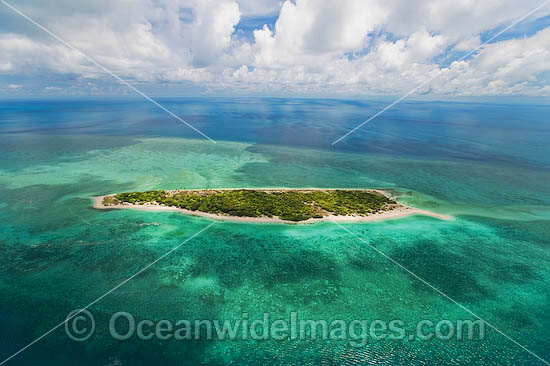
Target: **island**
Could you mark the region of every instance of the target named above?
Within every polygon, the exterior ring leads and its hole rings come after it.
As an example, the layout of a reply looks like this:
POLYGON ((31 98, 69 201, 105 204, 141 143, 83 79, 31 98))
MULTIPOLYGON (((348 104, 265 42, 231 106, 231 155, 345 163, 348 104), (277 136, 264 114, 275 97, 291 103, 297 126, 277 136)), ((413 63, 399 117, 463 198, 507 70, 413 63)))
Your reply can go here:
POLYGON ((453 217, 411 207, 395 201, 389 194, 382 190, 366 189, 276 188, 248 189, 236 189, 172 190, 159 190, 123 193, 94 197, 94 209, 125 209, 164 210, 177 211, 188 214, 224 220, 256 222, 307 223, 330 220, 337 221, 371 221, 398 218, 413 215, 423 215, 449 221, 453 217))

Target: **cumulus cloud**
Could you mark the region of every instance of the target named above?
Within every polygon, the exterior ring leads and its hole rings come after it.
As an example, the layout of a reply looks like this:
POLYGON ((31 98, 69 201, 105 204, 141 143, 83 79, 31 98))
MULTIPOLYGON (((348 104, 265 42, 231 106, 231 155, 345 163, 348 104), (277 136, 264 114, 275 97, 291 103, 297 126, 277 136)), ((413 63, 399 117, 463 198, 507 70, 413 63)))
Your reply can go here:
POLYGON ((479 34, 468 39, 464 39, 456 44, 454 47, 454 50, 459 51, 469 52, 476 49, 482 44, 479 34))
POLYGON ((231 36, 240 18, 240 13, 238 4, 234 1, 218 0, 200 0, 194 9, 195 19, 192 26, 192 52, 195 64, 201 66, 209 65, 227 49, 231 42, 231 36))
MULTIPOLYGON (((538 1, 490 0, 485 1, 427 0, 419 3, 402 0, 285 0, 137 0, 130 3, 100 0, 96 2, 60 0, 55 2, 40 2, 36 0, 21 0, 16 5, 23 11, 96 60, 121 76, 130 80, 154 84, 169 84, 182 81, 204 86, 211 90, 281 91, 298 94, 313 92, 365 94, 403 93, 434 76, 440 76, 419 92, 448 95, 548 94, 550 29, 542 29, 519 38, 501 41, 487 45, 476 54, 461 62, 441 63, 480 46, 483 33, 507 25, 539 5, 538 1), (235 31, 243 17, 266 17, 276 17, 274 24, 252 29, 249 39, 239 36, 235 31)), ((83 57, 35 28, 6 7, 0 9, 0 76, 38 75, 48 72, 54 75, 70 75, 74 79, 102 80, 110 78, 83 57)), ((550 14, 548 9, 542 9, 525 22, 550 14)))
MULTIPOLYGON (((533 94, 540 89, 542 95, 547 95, 545 91, 549 80, 544 78, 544 74, 550 71, 550 65, 547 61, 550 57, 550 27, 538 32, 534 36, 527 38, 508 40, 488 45, 475 57, 469 61, 459 64, 451 65, 450 71, 456 70, 454 84, 457 86, 470 84, 471 88, 465 88, 460 94, 481 95, 516 94, 521 93, 533 94)), ((449 86, 440 85, 439 89, 443 90, 449 86)))

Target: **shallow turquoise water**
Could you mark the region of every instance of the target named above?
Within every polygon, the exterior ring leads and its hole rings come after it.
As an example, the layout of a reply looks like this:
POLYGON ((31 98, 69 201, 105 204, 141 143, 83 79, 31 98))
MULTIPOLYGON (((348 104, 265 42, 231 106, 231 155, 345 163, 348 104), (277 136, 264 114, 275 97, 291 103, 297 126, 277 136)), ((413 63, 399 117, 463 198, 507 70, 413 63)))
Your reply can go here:
MULTIPOLYGON (((550 359, 549 310, 550 298, 550 155, 544 139, 549 136, 548 108, 535 106, 507 107, 499 106, 409 104, 337 149, 325 147, 343 126, 377 106, 352 102, 270 100, 244 104, 236 101, 194 102, 171 104, 214 136, 219 143, 189 138, 183 130, 145 104, 94 102, 7 103, 1 106, 0 235, 0 358, 6 358, 60 322, 74 309, 83 307, 212 222, 169 212, 99 211, 91 209, 90 196, 128 190, 225 187, 371 187, 396 189, 402 201, 424 208, 456 216, 455 222, 418 217, 382 222, 344 226, 541 357, 550 359), (308 126, 310 139, 298 138, 308 126)), ((401 319, 411 326, 421 319, 473 319, 472 315, 431 289, 338 226, 328 223, 303 226, 247 224, 219 222, 90 308, 98 325, 93 337, 79 344, 69 340, 61 327, 13 359, 12 364, 92 365, 105 364, 255 364, 532 365, 544 364, 490 328, 482 341, 373 341, 357 348, 344 341, 174 341, 113 340, 107 330, 110 315, 125 310, 139 319, 235 319, 247 312, 252 320, 269 311, 274 318, 285 318, 295 310, 303 319, 401 319)))

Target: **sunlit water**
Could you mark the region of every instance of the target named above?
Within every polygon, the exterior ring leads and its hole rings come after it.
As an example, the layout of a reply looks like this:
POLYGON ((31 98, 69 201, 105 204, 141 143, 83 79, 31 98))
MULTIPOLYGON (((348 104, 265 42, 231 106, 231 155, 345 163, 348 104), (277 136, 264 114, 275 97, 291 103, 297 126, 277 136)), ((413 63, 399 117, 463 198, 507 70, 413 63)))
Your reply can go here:
MULTIPOLYGON (((382 222, 344 225, 352 232, 541 357, 550 359, 550 144, 550 107, 431 103, 404 103, 334 147, 330 144, 384 104, 323 100, 192 99, 161 102, 217 141, 216 145, 195 135, 189 128, 145 102, 123 101, 1 102, 0 107, 0 290, 0 362, 65 319, 70 310, 82 308, 212 222, 171 212, 98 211, 91 208, 91 196, 130 190, 233 187, 337 187, 394 189, 404 203, 455 216, 455 222, 418 217, 382 222)), ((90 308, 98 327, 90 340, 78 344, 67 338, 63 325, 12 360, 12 364, 68 365, 235 364, 542 365, 540 361, 491 328, 483 341, 377 340, 358 348, 344 341, 314 340, 161 341, 115 340, 108 333, 109 317, 117 311, 128 311, 138 319, 239 319, 244 312, 256 320, 265 312, 283 320, 296 311, 302 319, 384 320, 401 319, 414 328, 418 320, 471 319, 475 317, 333 223, 296 226, 219 222, 90 308)))

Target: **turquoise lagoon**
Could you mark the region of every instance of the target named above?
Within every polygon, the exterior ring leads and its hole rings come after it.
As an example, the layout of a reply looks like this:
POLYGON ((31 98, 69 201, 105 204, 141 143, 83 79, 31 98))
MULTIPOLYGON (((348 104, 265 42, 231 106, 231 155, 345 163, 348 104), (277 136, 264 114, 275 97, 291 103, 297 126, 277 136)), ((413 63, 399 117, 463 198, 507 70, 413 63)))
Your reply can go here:
MULTIPOLYGON (((384 103, 330 100, 196 98, 166 100, 162 103, 216 140, 215 144, 193 135, 193 131, 145 102, 131 100, 9 101, 0 102, 0 311, 0 359, 5 359, 65 319, 70 310, 82 308, 206 226, 213 221, 170 212, 102 211, 91 209, 91 196, 131 190, 238 187, 308 187, 385 188, 395 190, 404 203, 455 216, 455 222, 416 217, 375 223, 349 224, 345 227, 544 359, 550 359, 550 127, 549 106, 446 103, 404 103, 333 148, 330 143, 381 107, 384 103)), ((88 309, 96 319, 96 332, 87 342, 70 341, 62 326, 9 361, 13 365, 286 364, 306 365, 357 364, 409 365, 543 365, 539 360, 489 327, 484 340, 372 340, 358 348, 345 341, 313 340, 125 340, 114 340, 108 333, 109 317, 123 310, 142 320, 240 319, 245 312, 252 321, 268 311, 273 319, 287 319, 293 311, 302 319, 385 320, 401 319, 412 330, 419 320, 474 319, 472 315, 421 282, 332 222, 301 226, 219 222, 88 309)))

